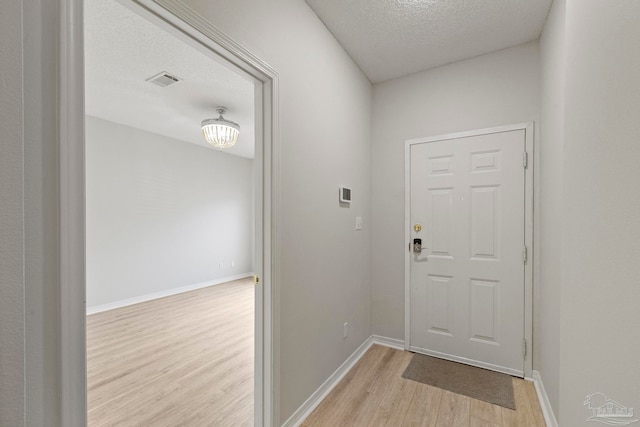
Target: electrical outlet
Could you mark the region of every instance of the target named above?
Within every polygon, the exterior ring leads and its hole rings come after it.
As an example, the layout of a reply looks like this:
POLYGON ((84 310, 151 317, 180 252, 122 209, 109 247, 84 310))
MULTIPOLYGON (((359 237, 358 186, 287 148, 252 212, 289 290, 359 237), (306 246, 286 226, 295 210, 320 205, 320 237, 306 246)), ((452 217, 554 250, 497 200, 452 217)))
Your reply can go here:
POLYGON ((233 259, 231 262, 231 267, 235 267, 235 262, 233 259))
POLYGON ((223 269, 224 265, 224 264, 223 262, 219 262, 219 269, 223 269))
POLYGON ((346 339, 348 336, 348 322, 345 322, 343 326, 343 339, 346 339))

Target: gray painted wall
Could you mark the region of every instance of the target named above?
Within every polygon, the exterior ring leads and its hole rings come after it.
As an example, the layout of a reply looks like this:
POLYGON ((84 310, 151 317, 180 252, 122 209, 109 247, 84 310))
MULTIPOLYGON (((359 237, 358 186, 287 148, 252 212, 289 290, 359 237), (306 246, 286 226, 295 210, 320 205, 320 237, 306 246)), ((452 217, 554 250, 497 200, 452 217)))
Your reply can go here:
POLYGON ((22 88, 23 74, 22 57, 23 53, 22 36, 22 6, 20 2, 1 2, 0 8, 0 89, 0 243, 0 348, 0 426, 19 426, 24 425, 25 386, 24 381, 25 370, 24 361, 24 237, 24 188, 23 175, 24 171, 23 152, 24 148, 23 119, 23 95, 22 88))
POLYGON ((61 416, 59 396, 60 377, 59 276, 58 258, 60 249, 59 228, 59 167, 58 144, 59 114, 58 79, 60 54, 58 45, 60 8, 57 1, 35 0, 21 2, 23 9, 24 74, 23 89, 24 99, 25 171, 24 175, 25 191, 24 199, 25 217, 25 309, 26 332, 25 340, 26 386, 26 426, 57 425, 61 416))
POLYGON ((226 153, 92 117, 86 118, 87 251, 87 307, 92 307, 232 276, 253 271, 253 161, 226 153))
POLYGON ((373 101, 372 163, 373 175, 373 288, 372 289, 373 333, 404 340, 404 259, 406 248, 404 237, 404 140, 409 139, 538 120, 539 104, 539 63, 537 42, 533 42, 375 85, 373 101))
POLYGON ((633 0, 569 0, 566 4, 566 42, 564 180, 564 227, 562 257, 563 281, 561 296, 560 373, 560 426, 586 425, 585 419, 592 413, 582 405, 588 393, 599 392, 627 407, 640 409, 640 371, 638 364, 640 349, 640 261, 640 192, 638 188, 640 151, 640 2, 633 0))
POLYGON ((559 413, 560 351, 560 320, 562 273, 562 236, 564 131, 564 107, 565 49, 564 39, 565 21, 565 0, 555 0, 546 22, 540 42, 541 64, 541 129, 539 153, 541 168, 539 183, 540 202, 539 206, 540 214, 540 243, 536 250, 540 256, 539 273, 536 283, 535 295, 536 323, 534 327, 534 361, 540 374, 551 405, 557 417, 559 413))
POLYGON ((20 426, 58 425, 60 417, 58 395, 59 381, 58 278, 58 161, 57 148, 58 122, 57 76, 58 70, 58 24, 60 12, 57 2, 34 0, 1 3, 0 20, 0 50, 2 54, 0 87, 2 92, 0 122, 2 133, 2 155, 0 159, 0 206, 0 229, 2 245, 0 252, 0 376, 0 425, 20 426))

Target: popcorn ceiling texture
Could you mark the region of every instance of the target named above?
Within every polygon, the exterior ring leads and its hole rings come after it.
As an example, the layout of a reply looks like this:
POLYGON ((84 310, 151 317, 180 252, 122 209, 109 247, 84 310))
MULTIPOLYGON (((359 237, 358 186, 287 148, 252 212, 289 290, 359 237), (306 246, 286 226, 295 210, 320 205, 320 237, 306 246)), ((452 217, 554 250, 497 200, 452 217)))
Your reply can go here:
POLYGON ((552 0, 315 0, 305 0, 372 82, 380 82, 524 43, 539 38, 552 0))

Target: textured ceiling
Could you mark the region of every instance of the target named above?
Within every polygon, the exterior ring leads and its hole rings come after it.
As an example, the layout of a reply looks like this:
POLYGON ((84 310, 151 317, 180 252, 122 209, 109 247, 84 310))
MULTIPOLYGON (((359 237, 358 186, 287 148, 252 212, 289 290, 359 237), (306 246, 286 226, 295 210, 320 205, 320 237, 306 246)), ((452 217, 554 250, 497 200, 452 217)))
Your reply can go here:
POLYGON ((214 109, 218 104, 230 108, 224 117, 240 124, 241 131, 238 143, 224 152, 250 158, 254 157, 254 84, 234 72, 113 0, 86 0, 85 5, 85 39, 86 111, 89 115, 200 145, 210 147, 204 140, 200 128, 200 123, 203 119, 218 116, 214 109), (164 70, 184 80, 163 89, 144 80, 164 70))
POLYGON ((375 83, 421 71, 534 40, 539 37, 552 0, 305 0, 371 81, 375 83))

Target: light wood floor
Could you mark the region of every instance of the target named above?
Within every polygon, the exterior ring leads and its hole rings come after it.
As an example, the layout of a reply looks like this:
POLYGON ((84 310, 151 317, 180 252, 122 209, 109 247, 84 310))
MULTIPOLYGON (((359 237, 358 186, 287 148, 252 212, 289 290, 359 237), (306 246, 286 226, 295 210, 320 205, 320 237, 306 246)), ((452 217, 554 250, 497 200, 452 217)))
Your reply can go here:
POLYGON ((88 386, 88 423, 90 427, 109 426, 253 426, 254 287, 249 278, 87 316, 88 386))
POLYGON ((411 353, 374 345, 341 381, 305 421, 302 425, 307 427, 314 426, 420 426, 424 427, 443 426, 493 427, 502 426, 536 427, 545 425, 535 390, 531 382, 513 378, 514 394, 517 409, 515 411, 406 379, 401 377, 413 354, 411 353))

